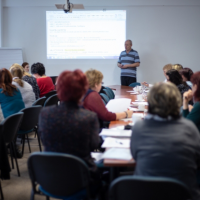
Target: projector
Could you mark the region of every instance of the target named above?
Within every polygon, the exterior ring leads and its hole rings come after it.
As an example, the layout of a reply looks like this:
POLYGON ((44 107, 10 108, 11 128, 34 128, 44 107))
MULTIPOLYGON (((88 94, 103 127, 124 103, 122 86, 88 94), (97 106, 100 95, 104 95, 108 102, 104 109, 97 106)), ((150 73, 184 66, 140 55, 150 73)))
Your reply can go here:
POLYGON ((73 4, 68 1, 70 0, 66 0, 66 3, 64 4, 55 4, 55 5, 57 9, 61 9, 66 13, 72 13, 72 10, 75 9, 84 9, 84 8, 83 4, 73 4))

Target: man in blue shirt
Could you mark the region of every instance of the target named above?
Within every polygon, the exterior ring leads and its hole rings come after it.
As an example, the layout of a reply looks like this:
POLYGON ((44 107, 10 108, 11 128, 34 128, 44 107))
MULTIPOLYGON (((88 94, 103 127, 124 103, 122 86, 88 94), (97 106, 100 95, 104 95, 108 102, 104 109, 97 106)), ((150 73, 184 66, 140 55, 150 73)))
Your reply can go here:
POLYGON ((121 85, 129 86, 132 83, 137 81, 136 76, 137 75, 136 72, 137 71, 136 67, 139 67, 140 63, 140 59, 137 51, 133 50, 132 47, 132 42, 131 40, 127 40, 125 43, 125 51, 122 51, 119 57, 118 64, 117 64, 120 69, 121 67, 121 85))

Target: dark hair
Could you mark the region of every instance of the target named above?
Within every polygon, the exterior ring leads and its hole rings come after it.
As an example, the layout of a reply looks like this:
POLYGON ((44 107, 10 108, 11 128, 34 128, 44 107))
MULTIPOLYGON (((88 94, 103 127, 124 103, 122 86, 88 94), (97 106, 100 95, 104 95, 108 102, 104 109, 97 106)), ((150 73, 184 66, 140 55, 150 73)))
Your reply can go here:
POLYGON ((81 70, 76 70, 74 71, 65 71, 60 74, 57 81, 57 85, 56 87, 58 96, 61 101, 73 101, 77 103, 78 103, 80 99, 86 92, 88 88, 88 84, 86 76, 81 70))
POLYGON ((39 63, 36 63, 32 64, 31 69, 31 73, 34 74, 40 74, 38 75, 43 76, 45 73, 45 68, 43 64, 38 62, 39 63))
POLYGON ((190 81, 192 74, 193 76, 193 71, 189 68, 184 68, 180 70, 179 73, 185 77, 188 81, 190 81))
POLYGON ((2 93, 4 93, 6 95, 13 96, 14 91, 17 91, 16 86, 12 85, 12 76, 10 72, 5 68, 1 69, 0 70, 0 88, 4 89, 3 90, 2 93))
POLYGON ((24 62, 23 61, 22 66, 24 69, 26 65, 30 65, 29 64, 28 62, 24 62))
POLYGON ((177 70, 173 69, 172 69, 168 71, 167 71, 166 75, 169 76, 169 81, 175 84, 175 85, 179 85, 183 83, 183 80, 181 76, 177 70))
POLYGON ((195 73, 194 73, 191 78, 191 83, 192 81, 193 86, 196 85, 197 85, 197 89, 194 94, 194 100, 196 101, 200 101, 200 71, 199 71, 195 73))

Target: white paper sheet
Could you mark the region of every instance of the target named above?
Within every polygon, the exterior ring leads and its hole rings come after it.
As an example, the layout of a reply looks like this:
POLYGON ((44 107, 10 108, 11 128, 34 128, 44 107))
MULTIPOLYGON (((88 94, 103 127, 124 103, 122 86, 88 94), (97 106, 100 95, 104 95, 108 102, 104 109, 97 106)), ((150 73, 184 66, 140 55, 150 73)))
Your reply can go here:
POLYGON ((130 105, 131 101, 131 99, 125 98, 120 98, 118 99, 113 99, 108 102, 106 106, 106 107, 108 110, 109 111, 115 113, 119 112, 123 112, 127 110, 130 105))
POLYGON ((92 152, 91 154, 92 158, 94 158, 96 162, 97 162, 102 159, 103 153, 97 152, 92 152))
POLYGON ((113 159, 126 160, 130 160, 132 159, 132 155, 131 154, 130 149, 122 148, 110 148, 112 149, 108 149, 103 155, 102 158, 105 159, 113 159))
POLYGON ((132 131, 133 130, 118 130, 106 129, 102 129, 102 133, 101 131, 100 136, 115 137, 131 137, 132 131))
POLYGON ((140 105, 138 104, 143 105, 148 105, 148 102, 132 102, 133 105, 140 105))
POLYGON ((130 139, 119 139, 115 138, 107 137, 101 147, 104 148, 110 148, 114 147, 125 148, 130 148, 130 139))

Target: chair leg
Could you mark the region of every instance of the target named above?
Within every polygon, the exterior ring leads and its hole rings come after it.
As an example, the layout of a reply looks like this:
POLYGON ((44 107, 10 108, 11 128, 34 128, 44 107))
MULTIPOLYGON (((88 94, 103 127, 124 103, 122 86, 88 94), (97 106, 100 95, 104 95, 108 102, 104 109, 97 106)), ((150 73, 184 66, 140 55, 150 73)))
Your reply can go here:
POLYGON ((34 200, 34 192, 32 188, 31 192, 31 196, 30 200, 34 200))
POLYGON ((1 180, 0 183, 0 192, 1 200, 4 200, 3 191, 1 185, 1 180))
POLYGON ((31 154, 31 150, 29 141, 28 134, 26 134, 27 141, 28 143, 29 151, 31 154))
POLYGON ((46 196, 46 200, 50 200, 50 197, 48 196, 46 196))
POLYGON ((9 146, 10 144, 10 155, 11 159, 12 169, 14 169, 13 156, 13 150, 11 146, 12 146, 10 142, 9 146))
POLYGON ((18 174, 19 178, 20 176, 20 171, 19 170, 17 158, 15 146, 12 141, 11 146, 13 147, 11 147, 13 151, 14 155, 14 157, 15 161, 18 174))
POLYGON ((41 142, 40 141, 40 137, 37 131, 37 130, 36 128, 35 132, 37 135, 38 141, 40 152, 42 151, 41 142))
POLYGON ((25 139, 25 135, 23 135, 22 138, 23 141, 22 146, 22 156, 23 158, 24 151, 25 139))

